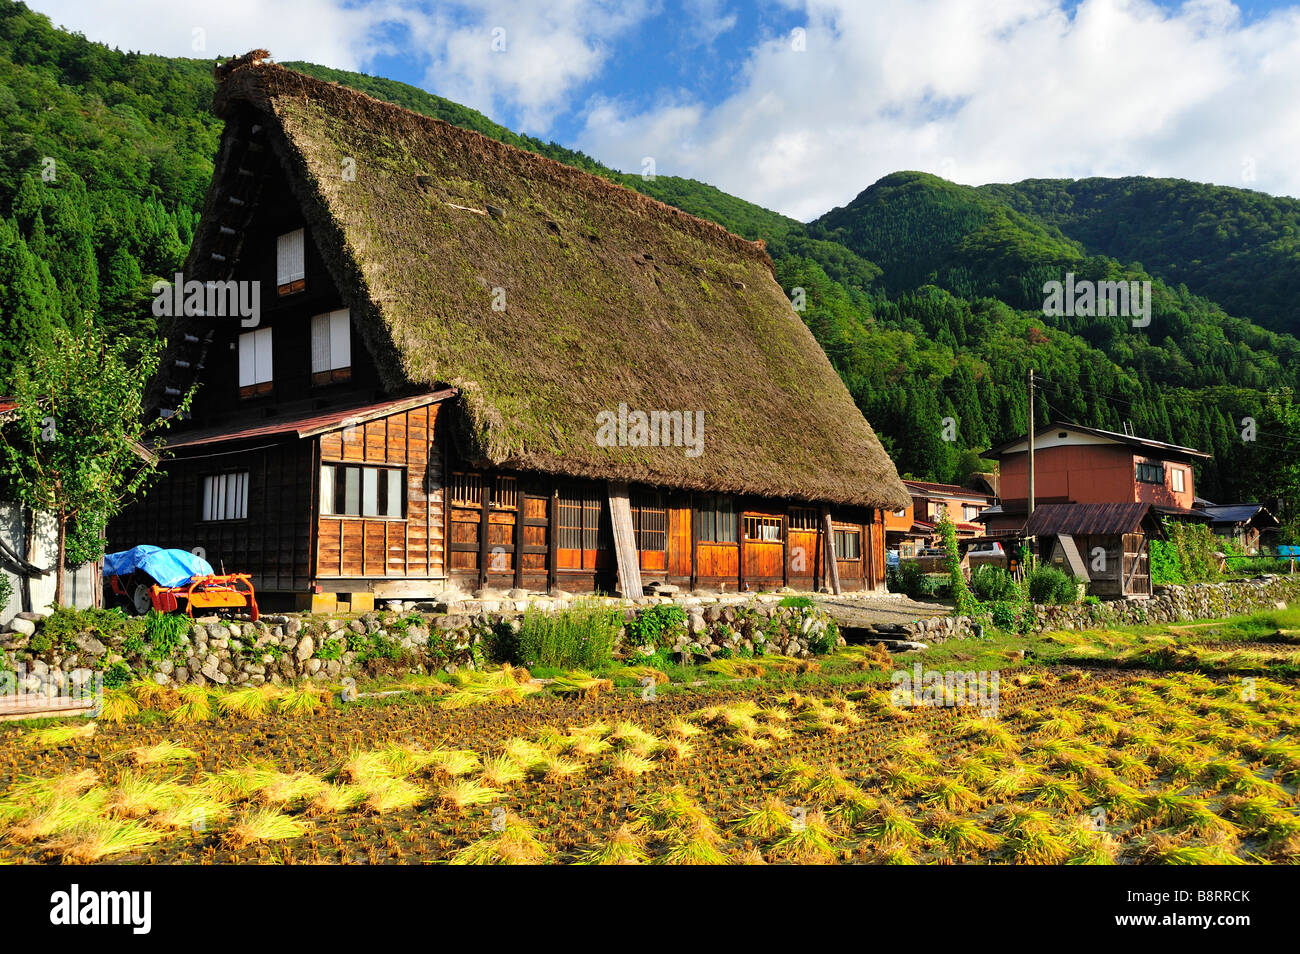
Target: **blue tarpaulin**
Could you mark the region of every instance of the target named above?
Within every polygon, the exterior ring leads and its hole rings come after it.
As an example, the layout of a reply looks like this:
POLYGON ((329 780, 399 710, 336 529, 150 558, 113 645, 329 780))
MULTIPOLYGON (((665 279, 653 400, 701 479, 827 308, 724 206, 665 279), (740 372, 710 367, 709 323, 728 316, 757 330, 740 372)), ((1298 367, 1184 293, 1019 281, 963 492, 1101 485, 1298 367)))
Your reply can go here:
POLYGON ((163 549, 150 545, 141 545, 128 550, 104 555, 104 572, 106 576, 126 576, 139 569, 151 577, 160 585, 169 587, 182 585, 189 582, 193 577, 213 574, 213 568, 206 560, 187 551, 179 549, 163 549))

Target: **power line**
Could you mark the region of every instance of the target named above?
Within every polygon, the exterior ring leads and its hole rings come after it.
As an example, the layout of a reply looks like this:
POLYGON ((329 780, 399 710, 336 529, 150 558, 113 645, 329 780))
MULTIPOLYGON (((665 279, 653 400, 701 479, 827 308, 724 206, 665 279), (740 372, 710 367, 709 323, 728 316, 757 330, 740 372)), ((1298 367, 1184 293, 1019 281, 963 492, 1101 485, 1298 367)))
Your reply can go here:
MULTIPOLYGON (((1057 389, 1060 394, 1066 394, 1072 391, 1079 391, 1090 394, 1098 400, 1106 400, 1125 404, 1132 408, 1144 402, 1123 398, 1116 395, 1097 391, 1093 389, 1080 386, 1069 388, 1059 383, 1043 378, 1036 378, 1036 383, 1041 381, 1057 389)), ((1257 435, 1284 441, 1300 443, 1300 435, 1296 435, 1256 430, 1257 435)), ((1067 413, 1058 408, 1052 408, 1059 414, 1065 415, 1067 413)))

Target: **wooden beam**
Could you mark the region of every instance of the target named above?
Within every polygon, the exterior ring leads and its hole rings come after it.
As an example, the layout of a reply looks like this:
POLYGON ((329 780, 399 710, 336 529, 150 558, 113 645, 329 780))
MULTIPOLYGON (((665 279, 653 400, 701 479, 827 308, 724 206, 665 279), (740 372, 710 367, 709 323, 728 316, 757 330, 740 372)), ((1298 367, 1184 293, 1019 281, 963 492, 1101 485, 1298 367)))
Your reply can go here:
POLYGON ((451 513, 449 486, 454 461, 450 441, 444 441, 440 435, 435 439, 433 421, 426 415, 426 436, 428 440, 428 455, 425 467, 424 489, 426 504, 426 553, 429 561, 426 565, 429 575, 433 576, 432 559, 433 552, 431 531, 432 491, 432 456, 436 449, 441 463, 442 511, 442 533, 441 545, 442 571, 449 584, 451 579, 451 513))
POLYGON ((865 522, 861 525, 862 529, 860 540, 860 551, 859 556, 862 566, 862 588, 864 592, 869 591, 872 585, 872 578, 874 574, 874 551, 872 535, 872 523, 865 522))
POLYGON ((643 595, 638 554, 631 516, 627 483, 611 481, 608 485, 608 495, 619 584, 624 598, 634 599, 643 595))
POLYGON ((782 572, 782 584, 783 588, 788 587, 789 582, 789 510, 788 506, 782 515, 782 527, 781 531, 782 541, 782 559, 783 563, 782 572))
POLYGON ((547 542, 548 546, 547 561, 547 586, 548 592, 555 590, 558 584, 558 488, 553 482, 548 507, 548 527, 547 542))
POLYGON ((514 555, 513 559, 514 579, 514 587, 520 590, 523 586, 523 560, 525 497, 522 479, 516 478, 516 502, 514 536, 514 555))
POLYGON ((699 527, 696 508, 695 493, 688 495, 688 501, 690 517, 691 547, 690 557, 691 561, 690 576, 690 586, 692 590, 698 589, 698 561, 699 527))
POLYGON ((487 569, 489 557, 489 542, 491 483, 491 478, 486 473, 481 476, 480 485, 481 502, 480 511, 479 547, 478 574, 479 588, 485 588, 487 581, 487 569))
POLYGON ((822 507, 822 518, 824 541, 823 551, 825 555, 826 565, 826 577, 833 595, 841 595, 841 589, 837 563, 835 557, 832 519, 829 507, 822 507))
POLYGON ((745 591, 745 557, 746 553, 744 523, 744 509, 737 499, 737 505, 735 509, 737 540, 738 564, 738 591, 745 591))

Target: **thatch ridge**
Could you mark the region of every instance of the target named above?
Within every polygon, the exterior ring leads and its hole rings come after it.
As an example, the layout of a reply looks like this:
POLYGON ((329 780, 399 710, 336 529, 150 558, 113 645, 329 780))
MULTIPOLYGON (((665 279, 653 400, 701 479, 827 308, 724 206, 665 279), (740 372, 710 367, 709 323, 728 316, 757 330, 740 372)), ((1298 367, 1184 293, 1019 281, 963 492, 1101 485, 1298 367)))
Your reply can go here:
POLYGON ((322 80, 258 59, 247 64, 234 59, 222 65, 216 101, 217 112, 225 119, 228 104, 240 100, 266 107, 277 97, 292 96, 307 97, 320 102, 331 101, 343 116, 352 111, 390 114, 392 121, 425 124, 432 133, 477 140, 476 147, 495 152, 497 160, 522 160, 535 165, 537 171, 547 174, 558 187, 571 187, 578 183, 585 189, 598 190, 602 201, 625 204, 629 209, 660 215, 678 228, 699 231, 710 240, 727 243, 734 251, 763 262, 774 275, 774 266, 762 239, 751 241, 732 233, 717 223, 698 217, 652 197, 540 154, 521 149, 473 130, 413 111, 335 82, 322 80))
POLYGON ((227 66, 217 97, 217 110, 232 123, 248 121, 247 103, 267 129, 330 268, 390 391, 447 385, 459 388, 467 426, 459 444, 480 463, 590 478, 894 508, 909 501, 893 465, 819 346, 773 279, 771 261, 762 246, 614 183, 479 134, 274 65, 251 62, 227 66), (595 415, 623 404, 638 410, 704 411, 704 453, 692 458, 680 448, 598 446, 595 415), (356 161, 356 182, 338 174, 344 158, 356 161), (505 289, 505 312, 492 309, 497 289, 505 289))

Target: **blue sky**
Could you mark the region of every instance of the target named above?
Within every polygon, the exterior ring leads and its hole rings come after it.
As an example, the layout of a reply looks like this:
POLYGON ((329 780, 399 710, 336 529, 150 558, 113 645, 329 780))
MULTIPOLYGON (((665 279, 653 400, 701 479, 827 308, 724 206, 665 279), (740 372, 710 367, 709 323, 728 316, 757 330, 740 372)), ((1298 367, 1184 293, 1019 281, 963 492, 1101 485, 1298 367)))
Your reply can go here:
POLYGON ((1159 0, 450 0, 222 0, 28 0, 58 23, 119 47, 173 55, 213 57, 265 46, 280 60, 301 59, 403 80, 481 110, 509 127, 578 148, 617 168, 636 170, 651 156, 659 173, 691 176, 805 220, 847 201, 880 176, 899 169, 924 169, 967 184, 1051 176, 1170 175, 1297 196, 1300 190, 1300 7, 1277 0, 1159 0))

